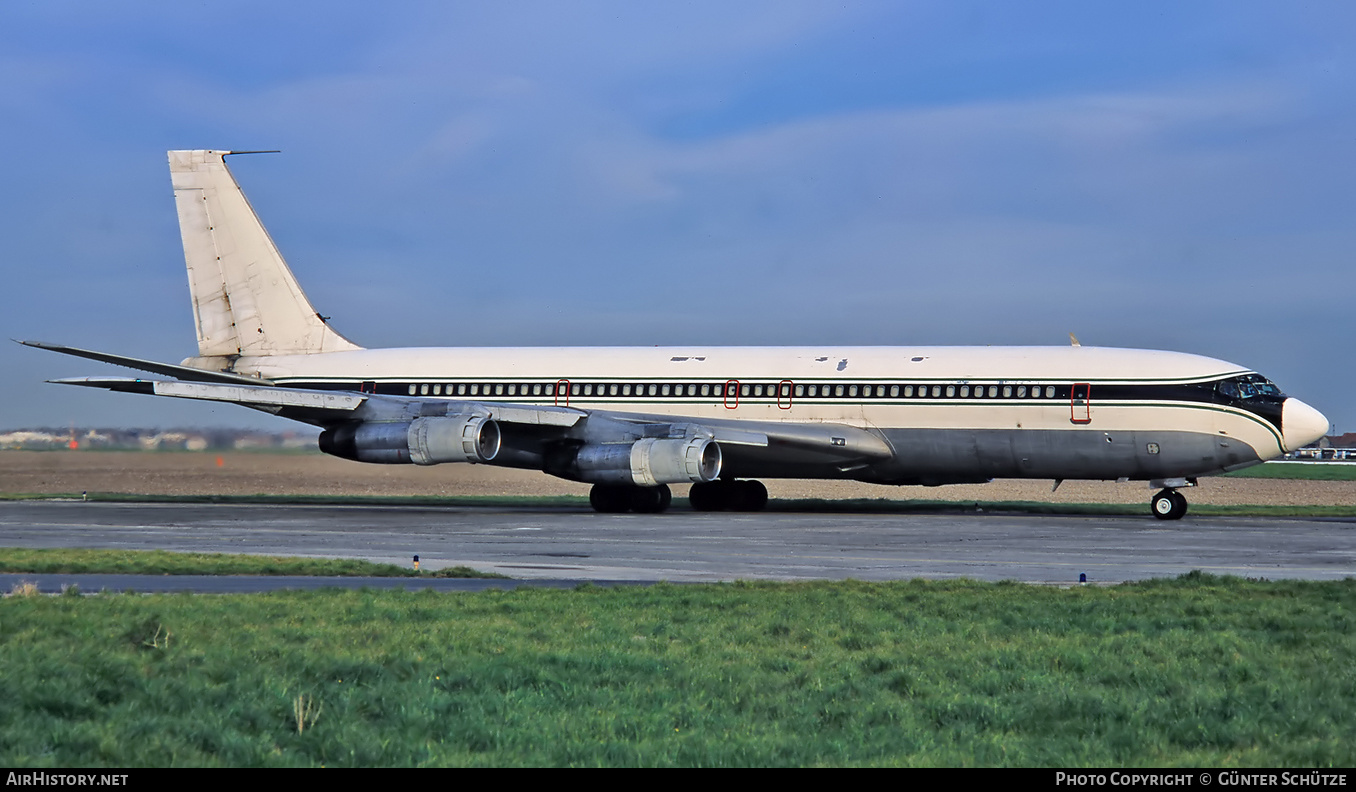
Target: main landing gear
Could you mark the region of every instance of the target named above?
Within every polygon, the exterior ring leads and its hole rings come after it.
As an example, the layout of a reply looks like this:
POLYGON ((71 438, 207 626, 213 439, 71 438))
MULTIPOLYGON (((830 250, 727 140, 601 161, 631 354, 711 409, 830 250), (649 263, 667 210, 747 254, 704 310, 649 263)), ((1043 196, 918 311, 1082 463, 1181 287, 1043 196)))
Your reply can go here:
POLYGON ((622 513, 631 512, 647 514, 661 513, 669 508, 672 498, 670 489, 666 484, 650 487, 604 484, 595 484, 590 491, 590 504, 595 511, 601 513, 622 513))
POLYGON ((1155 518, 1162 520, 1175 520, 1180 519, 1186 514, 1188 506, 1186 498, 1181 493, 1174 489, 1166 488, 1157 493, 1151 500, 1151 510, 1155 518))
POLYGON ((761 482, 754 480, 718 480, 710 482, 693 484, 689 493, 689 502, 694 511, 730 511, 753 512, 764 510, 768 500, 767 488, 761 482))
MULTIPOLYGON (((751 512, 760 511, 766 506, 768 499, 767 489, 761 482, 753 480, 718 480, 710 482, 693 484, 689 494, 690 506, 696 511, 734 511, 751 512)), ((590 491, 590 504, 595 511, 601 513, 627 513, 656 514, 668 510, 672 500, 670 488, 666 485, 647 487, 613 484, 595 484, 590 491)))
POLYGON ((594 510, 600 513, 624 513, 629 512, 653 514, 665 511, 671 503, 672 497, 669 487, 665 485, 650 487, 619 485, 595 484, 590 491, 590 503, 594 510))

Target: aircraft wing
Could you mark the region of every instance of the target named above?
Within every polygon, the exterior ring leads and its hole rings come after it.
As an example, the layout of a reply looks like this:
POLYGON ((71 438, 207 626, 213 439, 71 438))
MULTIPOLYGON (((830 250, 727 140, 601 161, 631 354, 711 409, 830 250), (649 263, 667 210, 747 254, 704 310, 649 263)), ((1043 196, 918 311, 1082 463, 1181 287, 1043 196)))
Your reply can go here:
POLYGON ((449 416, 485 418, 501 425, 509 452, 516 445, 531 457, 543 457, 542 444, 559 441, 582 445, 627 443, 648 437, 707 437, 720 443, 729 459, 755 463, 766 460, 799 460, 807 464, 830 464, 845 470, 889 458, 893 451, 879 435, 858 427, 827 423, 797 423, 625 413, 568 407, 380 395, 345 391, 325 391, 258 384, 212 383, 117 377, 91 377, 51 380, 55 383, 130 393, 236 404, 326 428, 350 424, 389 424, 449 416))
POLYGON ((451 414, 481 415, 503 423, 542 426, 572 426, 586 415, 585 411, 543 406, 424 399, 413 397, 388 396, 346 391, 328 391, 263 385, 254 380, 247 384, 228 384, 111 377, 53 379, 51 383, 100 388, 114 391, 237 404, 320 426, 327 426, 352 421, 386 422, 451 414))
POLYGON ((634 413, 528 404, 460 400, 284 387, 262 380, 221 372, 210 372, 69 347, 23 341, 26 345, 145 370, 155 374, 185 375, 174 379, 99 377, 60 379, 53 383, 177 398, 232 403, 328 429, 380 426, 388 429, 426 419, 449 418, 461 423, 490 421, 500 426, 505 453, 495 463, 548 470, 553 447, 616 446, 646 439, 705 438, 720 443, 729 459, 741 467, 773 463, 834 467, 844 472, 892 457, 894 451, 880 435, 860 427, 828 423, 801 423, 634 413))

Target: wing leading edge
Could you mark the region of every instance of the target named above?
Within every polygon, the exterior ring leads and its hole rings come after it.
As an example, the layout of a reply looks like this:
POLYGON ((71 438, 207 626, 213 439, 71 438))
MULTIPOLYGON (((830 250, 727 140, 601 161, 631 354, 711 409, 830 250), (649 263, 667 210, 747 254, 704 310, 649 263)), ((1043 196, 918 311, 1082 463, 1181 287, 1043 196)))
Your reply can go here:
POLYGON ((863 428, 836 424, 713 419, 512 403, 425 398, 281 387, 262 380, 46 343, 20 342, 34 347, 172 376, 177 379, 113 377, 60 378, 53 383, 157 396, 236 404, 324 428, 320 446, 325 452, 360 461, 428 464, 462 461, 535 469, 576 481, 628 478, 640 485, 716 479, 723 457, 740 468, 758 468, 787 461, 848 471, 890 459, 894 451, 880 435, 863 428))

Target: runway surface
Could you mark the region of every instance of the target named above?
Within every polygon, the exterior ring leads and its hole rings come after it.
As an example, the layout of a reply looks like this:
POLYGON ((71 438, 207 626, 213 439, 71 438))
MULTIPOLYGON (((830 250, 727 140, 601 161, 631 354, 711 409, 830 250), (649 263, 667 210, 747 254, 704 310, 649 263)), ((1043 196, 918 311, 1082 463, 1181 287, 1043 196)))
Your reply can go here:
MULTIPOLYGON (((584 510, 519 508, 90 503, 75 501, 0 502, 0 547, 137 549, 353 558, 408 565, 417 553, 425 569, 462 565, 547 585, 571 585, 581 581, 616 582, 847 579, 969 578, 1069 585, 1085 573, 1090 584, 1180 575, 1196 568, 1210 573, 1274 579, 1337 579, 1356 575, 1356 519, 1192 517, 1171 524, 1145 517, 1102 517, 989 513, 925 514, 718 514, 677 511, 662 515, 599 515, 584 510)), ((353 586, 371 579, 334 579, 353 586)))

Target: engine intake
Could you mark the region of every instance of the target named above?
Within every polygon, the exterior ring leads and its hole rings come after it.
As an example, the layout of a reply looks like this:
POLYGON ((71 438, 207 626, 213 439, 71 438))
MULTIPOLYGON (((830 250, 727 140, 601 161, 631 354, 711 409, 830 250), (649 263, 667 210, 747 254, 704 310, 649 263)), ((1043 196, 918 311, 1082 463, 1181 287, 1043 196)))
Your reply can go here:
POLYGON ((497 456, 501 445, 501 434, 497 423, 489 417, 470 415, 455 415, 443 417, 426 417, 407 422, 369 422, 339 426, 322 433, 319 439, 320 449, 325 453, 352 460, 372 463, 429 465, 453 462, 490 462, 497 456))
POLYGON ((722 454, 719 444, 711 438, 696 437, 683 439, 645 438, 630 444, 592 444, 581 447, 574 458, 570 478, 591 483, 655 486, 659 484, 709 482, 719 477, 722 463, 722 454))

